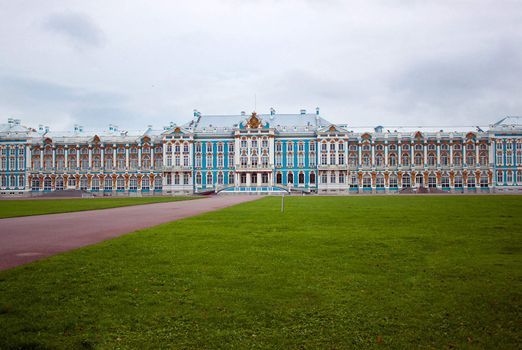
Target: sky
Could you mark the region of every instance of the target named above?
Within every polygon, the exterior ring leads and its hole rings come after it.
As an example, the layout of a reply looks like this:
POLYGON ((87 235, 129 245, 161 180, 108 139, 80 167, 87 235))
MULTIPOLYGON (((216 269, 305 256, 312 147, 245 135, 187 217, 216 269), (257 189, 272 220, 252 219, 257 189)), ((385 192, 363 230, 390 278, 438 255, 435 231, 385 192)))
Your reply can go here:
POLYGON ((171 122, 182 124, 191 120, 194 108, 205 114, 238 114, 242 111, 265 113, 272 107, 279 113, 299 113, 300 108, 313 112, 317 106, 326 120, 350 126, 461 126, 488 125, 507 115, 522 115, 522 1, 396 0, 343 1, 339 0, 272 0, 112 1, 0 0, 0 124, 11 118, 22 119, 22 124, 34 127, 41 123, 56 131, 72 130, 74 124, 83 125, 85 129, 105 129, 111 123, 127 130, 143 130, 149 124, 159 129, 171 122))

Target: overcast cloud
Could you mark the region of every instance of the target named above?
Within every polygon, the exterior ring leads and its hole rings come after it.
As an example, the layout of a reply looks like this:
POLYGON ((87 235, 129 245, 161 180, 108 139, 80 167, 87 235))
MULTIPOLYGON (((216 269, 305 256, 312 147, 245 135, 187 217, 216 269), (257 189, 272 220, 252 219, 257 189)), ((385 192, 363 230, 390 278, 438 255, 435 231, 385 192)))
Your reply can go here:
POLYGON ((257 96, 257 112, 266 113, 271 106, 283 114, 320 106, 322 115, 331 121, 356 126, 395 125, 487 125, 506 115, 522 115, 522 1, 418 1, 414 0, 392 1, 233 0, 209 1, 22 1, 0 0, 0 123, 10 117, 21 118, 26 125, 46 124, 55 130, 68 130, 77 122, 89 129, 104 128, 111 122, 127 129, 144 129, 148 123, 159 128, 169 122, 183 123, 190 120, 194 107, 204 114, 233 114, 254 109, 254 96, 257 96))

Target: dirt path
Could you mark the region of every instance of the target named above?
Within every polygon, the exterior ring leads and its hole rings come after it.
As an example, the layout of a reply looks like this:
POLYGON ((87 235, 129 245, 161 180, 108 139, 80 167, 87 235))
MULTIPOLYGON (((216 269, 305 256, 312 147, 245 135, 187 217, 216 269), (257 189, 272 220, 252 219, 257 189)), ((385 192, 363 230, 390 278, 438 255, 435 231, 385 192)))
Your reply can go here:
POLYGON ((206 198, 194 200, 151 204, 78 212, 0 219, 0 271, 65 251, 92 244, 138 230, 164 223, 188 217, 260 198, 256 196, 214 196, 206 198))

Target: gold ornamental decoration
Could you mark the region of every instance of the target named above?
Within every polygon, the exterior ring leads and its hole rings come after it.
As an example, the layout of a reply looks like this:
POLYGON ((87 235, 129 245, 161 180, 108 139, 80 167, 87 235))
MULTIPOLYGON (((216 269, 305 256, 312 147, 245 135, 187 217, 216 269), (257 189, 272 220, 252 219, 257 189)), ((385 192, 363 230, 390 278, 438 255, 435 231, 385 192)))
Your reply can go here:
POLYGON ((247 123, 247 128, 259 128, 261 124, 256 112, 253 112, 250 118, 247 123))

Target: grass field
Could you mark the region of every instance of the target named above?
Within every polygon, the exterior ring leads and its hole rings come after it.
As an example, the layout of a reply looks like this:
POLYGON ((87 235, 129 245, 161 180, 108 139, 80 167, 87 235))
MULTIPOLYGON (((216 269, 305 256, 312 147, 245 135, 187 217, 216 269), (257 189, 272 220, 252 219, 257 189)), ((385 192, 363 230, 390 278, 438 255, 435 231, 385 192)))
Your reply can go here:
POLYGON ((95 198, 61 199, 44 199, 22 200, 0 200, 0 218, 14 217, 58 213, 71 212, 127 206, 145 204, 184 200, 200 198, 200 197, 178 196, 174 197, 133 197, 111 198, 95 198))
POLYGON ((454 196, 360 197, 287 197, 285 213, 280 212, 280 198, 271 197, 149 229, 0 273, 0 349, 148 348, 270 348, 289 349, 394 348, 482 348, 511 349, 520 348, 522 343, 522 196, 454 196))

